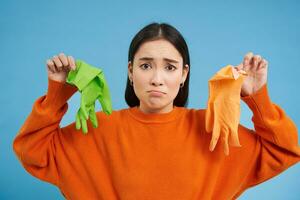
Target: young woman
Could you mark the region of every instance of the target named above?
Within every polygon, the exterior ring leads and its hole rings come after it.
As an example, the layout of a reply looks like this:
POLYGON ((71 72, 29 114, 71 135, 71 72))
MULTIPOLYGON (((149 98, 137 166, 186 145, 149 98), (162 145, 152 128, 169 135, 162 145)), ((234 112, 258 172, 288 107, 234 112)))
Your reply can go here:
POLYGON ((13 148, 24 168, 33 176, 57 186, 67 199, 123 199, 176 200, 208 199, 228 200, 237 198, 248 188, 268 180, 300 161, 300 151, 298 145, 297 127, 281 108, 270 100, 267 88, 267 61, 260 56, 249 52, 237 69, 248 71, 250 75, 243 81, 241 97, 252 111, 255 130, 251 130, 239 124, 238 131, 241 147, 232 147, 229 156, 224 155, 221 144, 216 146, 215 151, 209 151, 211 135, 205 131, 205 109, 186 109, 188 99, 190 64, 188 48, 181 34, 169 24, 152 23, 140 30, 131 42, 128 59, 128 75, 125 98, 129 108, 113 111, 111 115, 107 115, 102 112, 97 112, 99 127, 94 129, 88 120, 88 134, 84 135, 75 128, 75 122, 61 128, 59 124, 68 108, 67 100, 78 90, 65 82, 67 74, 70 70, 75 69, 74 57, 60 54, 47 61, 49 82, 47 94, 38 98, 34 103, 32 111, 14 140, 13 148))

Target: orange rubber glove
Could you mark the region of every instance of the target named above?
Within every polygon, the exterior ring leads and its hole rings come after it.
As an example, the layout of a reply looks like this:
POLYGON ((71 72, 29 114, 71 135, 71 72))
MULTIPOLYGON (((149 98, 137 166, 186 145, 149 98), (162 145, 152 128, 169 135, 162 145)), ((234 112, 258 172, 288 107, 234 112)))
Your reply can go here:
POLYGON ((220 136, 223 141, 225 155, 229 155, 229 147, 228 143, 233 146, 241 147, 238 136, 238 128, 240 117, 240 96, 242 84, 245 76, 248 74, 243 70, 237 71, 237 69, 231 65, 228 65, 217 72, 209 81, 209 98, 207 104, 207 108, 205 116, 205 127, 207 132, 212 132, 212 137, 209 149, 213 151, 217 143, 220 136))

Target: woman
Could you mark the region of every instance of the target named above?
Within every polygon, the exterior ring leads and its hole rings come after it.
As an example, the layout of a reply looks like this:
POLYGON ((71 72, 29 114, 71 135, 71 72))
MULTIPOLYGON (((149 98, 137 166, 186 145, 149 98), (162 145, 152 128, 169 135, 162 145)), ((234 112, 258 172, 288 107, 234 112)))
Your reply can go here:
POLYGON ((235 69, 249 71, 249 76, 243 81, 241 97, 252 111, 255 130, 251 130, 239 124, 238 131, 241 148, 232 147, 230 155, 225 156, 220 145, 216 146, 214 151, 208 151, 211 135, 205 132, 205 109, 186 109, 188 98, 190 64, 188 48, 181 34, 172 25, 153 23, 143 28, 132 40, 129 51, 128 64, 128 75, 125 98, 129 108, 114 111, 110 116, 97 111, 99 126, 94 129, 88 121, 89 133, 85 136, 75 129, 75 122, 62 128, 58 125, 68 108, 67 100, 78 90, 65 82, 68 71, 76 69, 73 57, 60 54, 47 61, 49 82, 47 94, 37 99, 29 116, 14 140, 13 148, 24 168, 33 176, 57 186, 67 199, 170 199, 174 200, 201 199, 235 199, 248 188, 270 179, 298 162, 300 158, 296 126, 279 106, 271 102, 267 89, 267 61, 260 56, 248 53, 240 65, 235 69))

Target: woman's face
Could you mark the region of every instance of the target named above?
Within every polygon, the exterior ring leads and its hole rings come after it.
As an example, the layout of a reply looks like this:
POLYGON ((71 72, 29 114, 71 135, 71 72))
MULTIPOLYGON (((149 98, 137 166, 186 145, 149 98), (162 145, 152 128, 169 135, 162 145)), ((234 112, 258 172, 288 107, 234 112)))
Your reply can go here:
POLYGON ((128 64, 128 71, 129 79, 133 81, 134 92, 140 101, 139 109, 146 113, 163 113, 170 112, 173 108, 173 102, 177 95, 180 88, 180 83, 184 82, 188 73, 189 67, 187 64, 183 69, 183 62, 182 57, 175 47, 169 42, 163 39, 152 41, 147 41, 141 45, 135 55, 133 65, 130 61, 128 64), (159 91, 157 92, 150 92, 152 91, 159 91))

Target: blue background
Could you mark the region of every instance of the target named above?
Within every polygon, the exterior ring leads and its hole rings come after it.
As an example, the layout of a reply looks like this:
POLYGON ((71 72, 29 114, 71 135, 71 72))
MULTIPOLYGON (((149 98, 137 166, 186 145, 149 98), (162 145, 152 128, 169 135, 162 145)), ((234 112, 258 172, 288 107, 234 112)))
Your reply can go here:
MULTIPOLYGON (((129 45, 132 38, 142 27, 152 22, 167 22, 174 26, 183 34, 189 47, 191 60, 189 108, 204 108, 208 97, 208 79, 222 67, 228 64, 236 65, 242 61, 244 55, 249 51, 262 55, 269 62, 268 79, 268 89, 272 101, 281 106, 296 124, 300 126, 299 106, 300 98, 299 93, 300 51, 300 1, 257 1, 161 1, 155 0, 144 2, 140 1, 64 1, 60 0, 44 1, 40 0, 32 1, 0 0, 0 18, 1 96, 0 101, 2 108, 0 123, 0 199, 63 199, 59 191, 55 186, 37 179, 28 174, 22 167, 12 149, 12 142, 18 131, 31 111, 34 100, 46 93, 47 85, 46 60, 61 52, 84 60, 104 70, 111 92, 114 109, 121 109, 127 107, 124 99, 124 95, 127 73, 127 58, 129 45)), ((268 181, 247 190, 239 199, 271 199, 276 200, 287 199, 292 200, 300 199, 300 165, 297 164, 268 181)), ((79 95, 77 92, 69 101, 69 108, 62 121, 61 127, 73 122, 79 101, 79 95)), ((251 119, 252 113, 243 101, 241 123, 246 127, 253 128, 251 119)), ((101 109, 99 104, 97 110, 101 109)))

